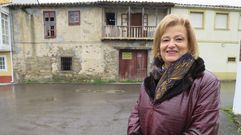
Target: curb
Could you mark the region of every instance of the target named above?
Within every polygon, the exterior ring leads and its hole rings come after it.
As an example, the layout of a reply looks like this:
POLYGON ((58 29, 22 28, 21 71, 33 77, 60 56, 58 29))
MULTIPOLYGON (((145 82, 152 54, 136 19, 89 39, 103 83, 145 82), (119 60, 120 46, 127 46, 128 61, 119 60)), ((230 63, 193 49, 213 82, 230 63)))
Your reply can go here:
POLYGON ((220 110, 223 111, 225 114, 226 112, 226 114, 232 121, 236 127, 237 129, 237 131, 240 135, 241 133, 241 115, 236 115, 233 113, 231 108, 225 108, 220 110))
POLYGON ((10 85, 14 85, 16 83, 0 83, 0 86, 5 86, 10 85))

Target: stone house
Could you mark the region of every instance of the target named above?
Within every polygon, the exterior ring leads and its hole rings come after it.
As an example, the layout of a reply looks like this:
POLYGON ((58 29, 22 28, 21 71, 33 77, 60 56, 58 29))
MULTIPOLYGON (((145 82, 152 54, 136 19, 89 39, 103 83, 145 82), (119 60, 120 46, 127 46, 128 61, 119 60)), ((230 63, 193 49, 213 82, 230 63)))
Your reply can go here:
POLYGON ((26 81, 60 81, 62 80, 74 82, 78 82, 86 80, 141 80, 147 75, 149 67, 152 61, 151 54, 152 39, 156 25, 164 16, 170 12, 170 7, 174 7, 174 3, 164 2, 128 2, 118 1, 116 2, 101 1, 97 2, 56 3, 40 4, 13 4, 10 6, 12 15, 14 42, 13 48, 14 76, 17 82, 26 81))

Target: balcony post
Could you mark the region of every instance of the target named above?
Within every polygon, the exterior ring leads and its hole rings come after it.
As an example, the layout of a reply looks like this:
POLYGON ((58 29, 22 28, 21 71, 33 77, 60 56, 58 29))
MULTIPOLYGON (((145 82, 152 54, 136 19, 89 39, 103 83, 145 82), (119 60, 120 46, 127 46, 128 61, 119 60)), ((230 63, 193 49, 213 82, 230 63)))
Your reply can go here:
POLYGON ((141 36, 144 37, 144 7, 142 7, 142 30, 141 28, 142 32, 141 30, 141 36))
POLYGON ((128 37, 130 37, 130 25, 131 21, 130 23, 131 19, 131 7, 129 5, 128 10, 128 37))

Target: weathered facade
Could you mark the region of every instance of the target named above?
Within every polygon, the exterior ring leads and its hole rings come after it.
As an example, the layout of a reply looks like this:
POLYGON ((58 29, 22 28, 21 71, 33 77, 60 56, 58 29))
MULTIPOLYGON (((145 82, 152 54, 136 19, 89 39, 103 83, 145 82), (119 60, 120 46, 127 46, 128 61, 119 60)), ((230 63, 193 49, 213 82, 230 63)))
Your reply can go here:
POLYGON ((157 24, 169 11, 170 7, 175 6, 171 3, 154 3, 148 2, 144 3, 134 2, 91 2, 87 3, 49 4, 10 5, 13 18, 14 51, 13 49, 14 75, 17 82, 26 81, 65 81, 78 82, 86 80, 139 80, 146 76, 151 60, 151 55, 152 37, 157 24))

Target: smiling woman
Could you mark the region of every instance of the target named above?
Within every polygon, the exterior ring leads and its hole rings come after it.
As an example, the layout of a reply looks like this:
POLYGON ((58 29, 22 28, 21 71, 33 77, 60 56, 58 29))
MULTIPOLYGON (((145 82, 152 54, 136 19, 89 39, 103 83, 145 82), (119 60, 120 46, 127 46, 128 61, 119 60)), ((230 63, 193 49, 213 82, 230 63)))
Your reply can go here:
POLYGON ((188 45, 187 36, 187 32, 184 26, 180 25, 175 25, 177 26, 169 27, 167 28, 165 32, 161 38, 160 45, 160 52, 161 56, 167 65, 165 65, 166 67, 170 65, 170 64, 178 59, 183 55, 188 52, 188 45))
POLYGON ((153 50, 154 58, 152 71, 148 77, 146 77, 140 91, 140 95, 129 117, 127 134, 130 135, 202 135, 217 135, 218 131, 219 108, 220 98, 219 99, 220 84, 219 80, 211 73, 205 69, 203 58, 198 57, 197 44, 194 32, 191 26, 190 21, 182 17, 174 15, 168 15, 158 24, 154 38, 153 50))

